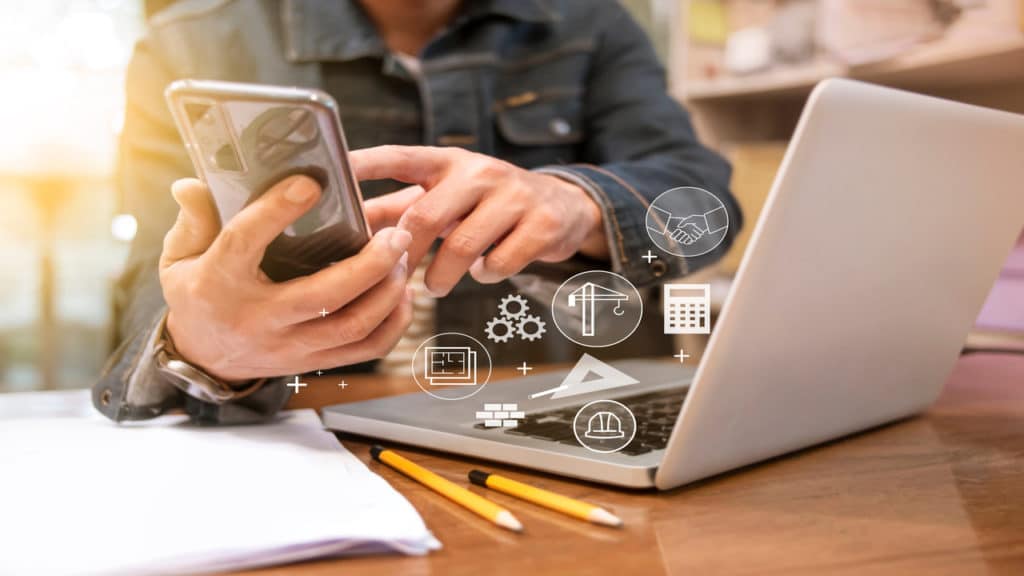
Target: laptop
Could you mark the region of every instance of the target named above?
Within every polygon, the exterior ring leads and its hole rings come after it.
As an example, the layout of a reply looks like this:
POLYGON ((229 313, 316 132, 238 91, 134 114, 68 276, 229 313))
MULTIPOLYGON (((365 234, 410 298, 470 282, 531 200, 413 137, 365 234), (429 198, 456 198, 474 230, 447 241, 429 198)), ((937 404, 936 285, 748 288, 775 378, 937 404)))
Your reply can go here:
POLYGON ((635 384, 556 400, 542 393, 559 385, 565 373, 547 373, 489 384, 465 401, 442 401, 421 392, 324 408, 321 418, 329 429, 490 460, 623 487, 669 489, 920 413, 937 398, 988 292, 1024 224, 1024 166, 1019 151, 1024 138, 1024 117, 843 79, 830 79, 819 84, 810 96, 700 364, 693 371, 672 360, 634 359, 611 364, 639 381, 635 384), (572 422, 579 408, 596 399, 614 400, 628 407, 640 424, 628 446, 614 453, 598 453, 580 444, 572 422), (483 426, 473 415, 485 403, 515 403, 522 416, 515 427, 483 426))

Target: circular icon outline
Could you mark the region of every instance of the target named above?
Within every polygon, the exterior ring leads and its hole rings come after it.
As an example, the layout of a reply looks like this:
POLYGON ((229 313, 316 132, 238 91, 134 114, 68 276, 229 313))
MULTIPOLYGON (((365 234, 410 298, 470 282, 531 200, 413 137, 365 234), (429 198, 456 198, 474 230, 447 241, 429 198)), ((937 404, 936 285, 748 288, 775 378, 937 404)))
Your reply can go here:
POLYGON ((635 285, 623 276, 614 272, 603 270, 589 270, 575 274, 563 282, 555 291, 552 297, 551 308, 551 314, 552 320, 557 329, 565 338, 578 345, 588 348, 605 348, 616 345, 628 339, 636 332, 643 320, 644 308, 643 298, 635 285), (556 314, 558 298, 563 288, 576 278, 585 274, 591 274, 593 273, 608 274, 626 283, 632 290, 636 296, 639 307, 639 313, 637 317, 636 322, 630 331, 619 339, 609 343, 603 344, 585 343, 571 336, 560 326, 557 312, 556 314))
MULTIPOLYGON (((693 258, 703 256, 718 248, 729 234, 731 226, 731 221, 728 209, 726 209, 724 202, 717 196, 705 189, 697 186, 679 186, 667 190, 658 195, 655 199, 650 202, 645 215, 645 228, 648 236, 652 243, 661 251, 674 256, 685 258, 693 258), (652 231, 650 227, 646 226, 646 222, 652 218, 652 211, 658 203, 661 198, 668 194, 683 191, 698 191, 711 197, 724 212, 725 216, 725 231, 715 243, 702 252, 688 254, 682 249, 678 252, 672 251, 665 247, 652 236, 652 231)), ((672 240, 673 245, 680 246, 679 242, 672 240)))
POLYGON ((456 401, 468 399, 481 391, 488 383, 493 371, 493 362, 490 353, 480 340, 465 333, 449 331, 436 334, 424 340, 417 348, 410 362, 410 367, 412 372, 413 380, 423 392, 436 399, 446 401, 456 401), (466 395, 453 398, 449 398, 436 394, 432 392, 420 382, 416 368, 417 360, 420 356, 420 352, 429 342, 443 336, 460 336, 468 339, 474 342, 485 354, 487 361, 487 374, 482 383, 480 383, 473 387, 473 391, 466 395))
POLYGON ((579 444, 585 448, 593 452, 603 454, 609 454, 618 452, 631 444, 635 437, 638 426, 635 416, 630 409, 620 402, 614 400, 604 399, 598 399, 587 403, 579 409, 574 417, 572 427, 574 436, 579 444), (611 450, 600 450, 593 448, 582 441, 577 430, 577 422, 581 413, 589 407, 598 403, 609 403, 614 404, 622 408, 629 415, 632 422, 632 430, 628 440, 618 447, 611 450))

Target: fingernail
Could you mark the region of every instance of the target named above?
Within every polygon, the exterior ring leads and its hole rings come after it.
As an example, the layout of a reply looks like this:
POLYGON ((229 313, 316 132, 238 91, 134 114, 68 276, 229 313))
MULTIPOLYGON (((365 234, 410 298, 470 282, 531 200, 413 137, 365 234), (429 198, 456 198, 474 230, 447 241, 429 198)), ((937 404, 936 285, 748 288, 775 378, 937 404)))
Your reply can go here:
POLYGON ((404 275, 408 270, 408 252, 403 253, 398 262, 398 265, 404 275))
POLYGON ((187 198, 184 196, 189 189, 197 186, 203 186, 202 182, 194 178, 183 178, 172 183, 171 188, 171 195, 179 206, 184 206, 187 202, 187 198))
POLYGON ((426 290, 429 295, 434 298, 437 299, 445 297, 451 290, 436 290, 426 285, 426 290))
POLYGON ((181 197, 182 191, 182 185, 177 183, 181 181, 177 181, 172 184, 171 189, 171 193, 172 197, 180 208, 183 204, 181 197))
POLYGON ((296 204, 304 204, 312 197, 315 192, 314 187, 310 185, 306 178, 299 177, 295 177, 289 184, 284 193, 284 197, 289 201, 296 204))
POLYGON ((480 256, 472 264, 469 269, 470 276, 479 283, 483 284, 488 282, 490 272, 486 268, 484 256, 480 256))
POLYGON ((390 232, 389 244, 392 249, 396 251, 405 251, 411 243, 412 235, 407 230, 395 229, 390 232))

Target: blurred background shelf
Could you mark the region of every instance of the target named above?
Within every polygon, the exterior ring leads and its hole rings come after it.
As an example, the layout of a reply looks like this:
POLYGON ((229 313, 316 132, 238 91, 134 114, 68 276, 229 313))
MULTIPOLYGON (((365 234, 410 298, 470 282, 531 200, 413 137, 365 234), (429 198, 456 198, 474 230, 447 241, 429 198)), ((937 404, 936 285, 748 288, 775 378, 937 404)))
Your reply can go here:
POLYGON ((903 0, 887 3, 834 0, 683 0, 676 4, 667 65, 673 94, 688 105, 702 139, 722 151, 739 142, 788 140, 799 116, 804 101, 817 82, 833 77, 846 77, 1016 112, 1024 112, 1024 0, 903 0), (894 6, 918 6, 918 11, 902 13, 906 39, 880 23, 894 6), (805 46, 782 57, 773 41, 791 36, 805 38, 805 46), (735 42, 733 37, 749 35, 751 30, 760 30, 761 43, 735 42), (885 46, 872 55, 871 36, 876 33, 885 46), (844 16, 840 30, 821 24, 821 20, 838 20, 844 16), (739 63, 750 66, 753 61, 756 70, 739 72, 730 70, 739 63), (803 20, 791 17, 795 6, 807 15, 803 20), (947 6, 941 14, 936 6, 947 6))
POLYGON ((1024 34, 1013 34, 1002 38, 973 41, 962 40, 922 45, 906 53, 884 61, 858 66, 847 66, 835 61, 823 58, 799 66, 784 66, 748 76, 725 76, 708 80, 682 81, 674 93, 680 98, 690 102, 782 96, 806 96, 818 82, 831 77, 846 77, 903 88, 944 88, 994 84, 1019 80, 1024 63, 1024 34))
POLYGON ((826 78, 845 75, 847 69, 839 63, 822 60, 805 65, 781 67, 768 71, 747 76, 725 76, 710 80, 687 81, 674 93, 683 100, 695 101, 779 95, 796 95, 809 93, 815 84, 826 78))
POLYGON ((1015 33, 1000 37, 972 40, 941 41, 924 45, 888 60, 851 69, 848 75, 853 78, 904 88, 924 88, 928 89, 991 85, 1021 81, 1024 65, 1024 34, 1015 33))

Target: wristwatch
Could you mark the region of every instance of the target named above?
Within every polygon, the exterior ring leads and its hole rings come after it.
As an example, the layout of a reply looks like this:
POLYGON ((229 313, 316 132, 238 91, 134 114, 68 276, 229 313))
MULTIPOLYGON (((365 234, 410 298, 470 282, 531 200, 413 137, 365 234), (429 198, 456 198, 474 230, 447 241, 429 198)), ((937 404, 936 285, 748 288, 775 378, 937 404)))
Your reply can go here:
POLYGON ((166 329, 166 313, 158 328, 160 335, 154 345, 154 360, 157 371, 168 379, 170 383, 188 395, 203 401, 219 405, 228 402, 244 398, 259 390, 267 380, 266 378, 259 379, 240 385, 232 386, 210 375, 182 358, 175 348, 173 340, 166 329))

